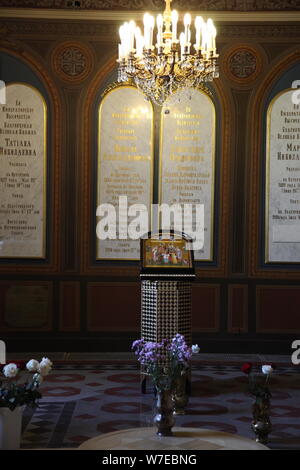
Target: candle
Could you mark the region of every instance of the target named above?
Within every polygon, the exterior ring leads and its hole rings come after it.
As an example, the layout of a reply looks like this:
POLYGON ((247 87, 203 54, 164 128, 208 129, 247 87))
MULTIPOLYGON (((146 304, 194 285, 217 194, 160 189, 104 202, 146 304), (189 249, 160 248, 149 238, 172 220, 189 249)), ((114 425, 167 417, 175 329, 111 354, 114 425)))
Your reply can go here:
POLYGON ((129 26, 127 22, 126 22, 120 27, 119 32, 119 33, 121 41, 121 46, 122 58, 126 58, 128 56, 129 52, 128 36, 128 26, 129 26))
POLYGON ((119 56, 119 60, 122 60, 124 57, 124 49, 122 45, 123 44, 119 44, 118 46, 119 56))
POLYGON ((123 41, 123 37, 124 25, 121 25, 119 29, 119 35, 121 40, 121 44, 123 41))
POLYGON ((125 24, 125 35, 124 33, 125 39, 125 46, 124 44, 125 52, 125 56, 128 57, 130 53, 131 47, 130 41, 131 39, 131 34, 130 30, 131 28, 129 23, 127 21, 125 24))
POLYGON ((150 30, 149 17, 150 17, 149 13, 145 13, 143 18, 144 28, 144 34, 145 44, 145 48, 148 49, 150 48, 150 30))
POLYGON ((178 14, 176 10, 172 10, 171 16, 172 24, 172 41, 173 43, 177 41, 177 30, 178 14))
POLYGON ((151 49, 152 48, 153 38, 154 21, 154 17, 150 15, 149 16, 150 33, 150 44, 149 48, 151 49))
POLYGON ((161 14, 160 13, 157 17, 157 27, 158 31, 157 36, 157 46, 160 47, 163 45, 163 18, 161 14))
POLYGON ((129 47, 130 51, 134 50, 134 42, 135 30, 136 26, 134 21, 132 19, 129 23, 128 29, 129 41, 129 47))
POLYGON ((206 51, 207 43, 207 26, 205 22, 204 22, 202 26, 202 38, 201 51, 203 55, 206 51))
POLYGON ((190 33, 189 28, 189 27, 191 23, 191 15, 188 13, 186 13, 184 17, 185 35, 185 42, 187 46, 189 42, 190 33))
POLYGON ((207 48, 208 52, 212 51, 213 47, 213 37, 212 39, 214 25, 211 19, 208 19, 207 24, 207 48))
POLYGON ((212 40, 213 38, 212 45, 213 52, 215 55, 216 51, 216 32, 217 34, 215 26, 213 24, 213 27, 212 40))
POLYGON ((195 19, 196 36, 196 40, 195 49, 198 50, 200 49, 201 45, 201 32, 203 24, 203 19, 201 16, 197 16, 195 19))
POLYGON ((141 57, 143 53, 144 38, 143 37, 141 34, 141 31, 139 27, 136 27, 135 30, 136 48, 136 55, 137 57, 141 57))

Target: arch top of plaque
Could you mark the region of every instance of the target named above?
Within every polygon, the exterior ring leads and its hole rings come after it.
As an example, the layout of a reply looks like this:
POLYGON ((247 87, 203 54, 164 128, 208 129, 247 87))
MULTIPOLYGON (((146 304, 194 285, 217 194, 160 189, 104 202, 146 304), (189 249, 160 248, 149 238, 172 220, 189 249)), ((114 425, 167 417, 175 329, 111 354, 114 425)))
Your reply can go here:
POLYGON ((101 98, 104 98, 107 94, 113 90, 124 87, 132 87, 137 89, 137 88, 133 80, 129 80, 126 82, 113 82, 108 85, 101 94, 101 98))
MULTIPOLYGON (((101 94, 101 99, 99 105, 99 110, 100 114, 103 107, 107 99, 111 97, 114 93, 122 91, 128 90, 136 92, 139 97, 144 101, 146 107, 148 107, 151 112, 151 119, 153 120, 154 111, 153 104, 150 99, 148 99, 144 93, 132 82, 128 81, 129 82, 123 82, 119 83, 117 82, 113 82, 107 86, 101 94)), ((154 123, 151 124, 154 126, 154 123)))
POLYGON ((153 104, 152 102, 135 84, 133 80, 129 80, 126 82, 113 82, 108 85, 101 94, 101 99, 103 102, 103 99, 107 97, 111 92, 117 91, 123 89, 127 89, 129 88, 135 90, 142 96, 146 103, 150 103, 153 108, 153 104))
POLYGON ((5 84, 6 89, 7 89, 12 86, 22 86, 29 89, 37 95, 41 100, 43 104, 46 113, 47 109, 47 105, 46 100, 44 96, 40 90, 33 85, 32 85, 28 83, 17 81, 13 81, 5 84))
MULTIPOLYGON (((294 93, 299 95, 299 97, 300 98, 300 93, 300 88, 295 87, 295 88, 290 87, 282 90, 275 94, 270 101, 267 108, 268 112, 270 111, 278 99, 282 96, 288 93, 294 92, 294 93)), ((300 100, 299 99, 299 103, 296 104, 300 104, 300 100)))

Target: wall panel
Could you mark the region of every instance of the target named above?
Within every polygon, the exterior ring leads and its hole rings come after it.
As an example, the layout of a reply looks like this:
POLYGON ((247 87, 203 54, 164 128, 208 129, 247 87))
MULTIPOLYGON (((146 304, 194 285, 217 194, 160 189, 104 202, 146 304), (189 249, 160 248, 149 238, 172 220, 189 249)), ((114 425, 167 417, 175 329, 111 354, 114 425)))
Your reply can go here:
POLYGON ((80 330, 80 282, 64 281, 60 282, 60 331, 76 331, 80 330))
POLYGON ((138 283, 118 282, 95 282, 87 284, 87 329, 89 332, 96 331, 139 331, 140 327, 140 286, 138 283))
POLYGON ((256 289, 256 310, 257 332, 262 333, 266 332, 271 333, 295 333, 300 331, 300 287, 296 286, 258 286, 256 289))
POLYGON ((232 284, 228 286, 228 331, 232 333, 236 333, 247 332, 248 328, 248 286, 243 284, 232 284))
POLYGON ((202 284, 197 284, 199 283, 193 285, 192 294, 192 331, 194 332, 198 331, 205 332, 214 332, 218 331, 220 318, 219 316, 220 302, 220 285, 202 284))

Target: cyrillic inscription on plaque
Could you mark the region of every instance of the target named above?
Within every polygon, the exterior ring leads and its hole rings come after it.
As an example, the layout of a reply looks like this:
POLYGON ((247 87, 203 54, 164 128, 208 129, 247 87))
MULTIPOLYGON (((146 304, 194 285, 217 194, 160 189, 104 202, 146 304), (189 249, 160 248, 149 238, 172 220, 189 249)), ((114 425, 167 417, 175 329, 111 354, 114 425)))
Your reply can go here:
POLYGON ((265 256, 266 262, 292 263, 300 261, 300 105, 293 104, 293 94, 295 90, 288 89, 283 91, 273 99, 269 106, 267 116, 267 134, 266 183, 266 251, 265 256))
POLYGON ((16 83, 7 85, 6 92, 6 104, 0 106, 0 250, 0 258, 45 258, 46 196, 46 104, 40 93, 34 88, 26 84, 16 83))
POLYGON ((97 230, 97 259, 109 259, 136 260, 140 258, 140 243, 138 239, 132 239, 129 233, 130 219, 130 207, 136 204, 143 205, 150 216, 150 206, 152 202, 153 166, 153 109, 151 104, 145 100, 145 96, 134 87, 130 86, 121 86, 110 91, 104 98, 99 109, 99 140, 98 163, 97 208, 104 204, 109 204, 115 208, 115 228, 116 240, 109 236, 105 239, 101 239, 97 230), (119 197, 127 197, 127 202, 122 198, 121 205, 119 197))
POLYGON ((195 89, 189 90, 190 99, 186 99, 177 104, 168 106, 168 100, 162 109, 162 120, 160 158, 160 202, 171 205, 176 204, 193 204, 193 218, 195 221, 195 204, 204 204, 204 243, 203 248, 194 252, 195 260, 213 260, 214 182, 215 154, 215 109, 212 99, 205 93, 195 89))

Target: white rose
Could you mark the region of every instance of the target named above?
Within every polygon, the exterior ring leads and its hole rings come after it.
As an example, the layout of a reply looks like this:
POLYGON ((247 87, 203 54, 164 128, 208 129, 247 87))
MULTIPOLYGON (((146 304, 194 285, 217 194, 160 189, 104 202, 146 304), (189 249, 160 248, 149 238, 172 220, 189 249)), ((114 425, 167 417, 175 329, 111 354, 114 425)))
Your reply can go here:
POLYGON ((51 369, 53 365, 53 363, 49 360, 51 359, 43 357, 40 363, 41 364, 43 364, 43 366, 46 365, 51 369))
POLYGON ((18 369, 16 365, 17 364, 11 363, 5 366, 4 366, 3 370, 3 374, 8 378, 12 378, 16 376, 18 372, 18 369))
POLYGON ((48 375, 51 369, 53 364, 52 363, 48 358, 44 358, 44 356, 39 364, 37 371, 43 376, 44 376, 48 375))
POLYGON ((194 344, 196 345, 192 345, 192 353, 195 354, 199 353, 200 349, 198 345, 199 344, 194 344))
POLYGON ((33 359, 31 359, 26 365, 27 370, 31 372, 36 372, 39 366, 39 362, 37 360, 33 359))
POLYGON ((270 365, 264 365, 263 364, 262 369, 263 374, 268 375, 272 374, 273 370, 272 366, 270 365))

